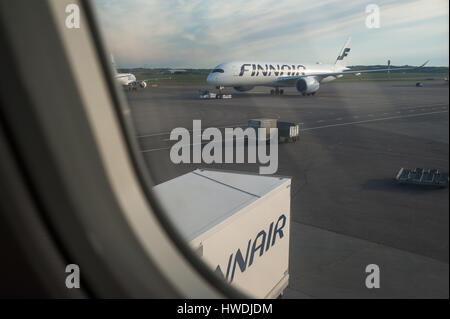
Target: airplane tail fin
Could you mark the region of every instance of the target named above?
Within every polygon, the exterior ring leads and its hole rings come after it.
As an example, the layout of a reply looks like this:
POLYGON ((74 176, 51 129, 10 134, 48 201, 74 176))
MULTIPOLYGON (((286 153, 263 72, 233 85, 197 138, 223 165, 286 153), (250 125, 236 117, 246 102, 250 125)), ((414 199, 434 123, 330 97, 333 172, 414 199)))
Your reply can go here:
POLYGON ((348 59, 347 57, 350 51, 351 47, 351 38, 349 37, 346 42, 344 46, 340 52, 335 63, 335 67, 345 67, 347 64, 348 59))
POLYGON ((116 63, 114 57, 112 53, 110 53, 110 55, 112 67, 114 71, 114 73, 117 73, 117 68, 116 63))

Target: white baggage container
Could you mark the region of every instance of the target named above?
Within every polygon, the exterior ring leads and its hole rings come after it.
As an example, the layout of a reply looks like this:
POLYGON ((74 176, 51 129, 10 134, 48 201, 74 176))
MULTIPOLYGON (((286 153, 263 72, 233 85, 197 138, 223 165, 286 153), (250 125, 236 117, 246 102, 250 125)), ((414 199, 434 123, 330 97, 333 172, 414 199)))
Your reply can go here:
POLYGON ((289 259, 290 215, 290 178, 271 176, 264 176, 248 173, 220 171, 209 170, 197 170, 155 186, 154 190, 172 221, 191 246, 213 270, 222 275, 234 286, 250 296, 257 298, 275 298, 281 295, 288 284, 289 276, 288 269, 289 259))

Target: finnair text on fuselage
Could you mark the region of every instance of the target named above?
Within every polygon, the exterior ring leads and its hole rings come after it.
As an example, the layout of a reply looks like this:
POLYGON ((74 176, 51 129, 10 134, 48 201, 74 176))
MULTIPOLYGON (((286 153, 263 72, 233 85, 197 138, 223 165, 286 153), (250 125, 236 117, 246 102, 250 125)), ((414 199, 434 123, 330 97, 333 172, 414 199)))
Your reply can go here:
POLYGON ((245 76, 243 75, 251 71, 250 76, 272 76, 272 74, 275 76, 281 76, 285 75, 289 76, 294 75, 299 75, 303 74, 306 69, 304 65, 300 64, 294 65, 296 64, 267 64, 245 63, 241 65, 240 70, 239 76, 245 76))

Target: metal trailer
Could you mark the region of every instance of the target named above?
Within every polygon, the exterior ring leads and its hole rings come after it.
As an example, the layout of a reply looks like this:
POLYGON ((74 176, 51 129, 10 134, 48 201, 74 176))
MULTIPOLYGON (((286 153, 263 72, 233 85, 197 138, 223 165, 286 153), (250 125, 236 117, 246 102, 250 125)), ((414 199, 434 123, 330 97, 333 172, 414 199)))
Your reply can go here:
POLYGON ((277 126, 277 120, 275 119, 250 119, 248 122, 248 127, 254 128, 255 130, 257 139, 261 139, 260 138, 264 140, 269 141, 270 137, 270 128, 276 128, 277 126), (266 135, 265 137, 259 136, 259 128, 265 128, 266 130, 266 135))
POLYGON ((395 177, 396 181, 400 184, 410 184, 428 186, 441 187, 443 188, 448 187, 449 181, 449 175, 445 173, 441 173, 438 169, 432 169, 414 168, 416 169, 401 168, 395 177))
POLYGON ((266 134, 265 138, 267 141, 270 137, 270 128, 278 128, 278 142, 284 142, 288 141, 290 142, 294 142, 298 140, 301 129, 302 123, 295 123, 279 121, 276 119, 252 119, 248 121, 248 127, 256 128, 257 138, 258 136, 258 128, 266 128, 266 134))
POLYGON ((217 93, 210 92, 207 90, 201 90, 199 91, 200 99, 231 99, 233 95, 229 94, 217 93))
POLYGON ((195 252, 215 271, 232 285, 252 297, 259 298, 276 298, 282 295, 288 284, 289 278, 288 266, 289 261, 290 215, 290 178, 275 176, 264 176, 250 173, 199 169, 155 186, 154 191, 171 220, 195 252))
POLYGON ((283 122, 279 121, 278 121, 277 125, 279 137, 280 142, 296 142, 299 137, 300 132, 302 124, 302 123, 283 122))
POLYGON ((225 99, 231 99, 232 97, 232 95, 230 94, 218 94, 216 97, 216 99, 218 95, 219 97, 217 98, 225 99))
POLYGON ((216 94, 216 93, 209 92, 208 90, 200 90, 199 95, 200 95, 200 99, 215 99, 217 95, 216 94))

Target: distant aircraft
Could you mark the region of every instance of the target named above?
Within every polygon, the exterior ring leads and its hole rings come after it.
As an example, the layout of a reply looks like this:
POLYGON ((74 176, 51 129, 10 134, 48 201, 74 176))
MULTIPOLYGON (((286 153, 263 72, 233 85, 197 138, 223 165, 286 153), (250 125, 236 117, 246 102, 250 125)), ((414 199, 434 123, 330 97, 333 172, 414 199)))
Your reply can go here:
POLYGON ((168 80, 172 78, 156 78, 141 80, 137 80, 134 74, 130 73, 116 73, 115 76, 119 83, 129 90, 135 90, 139 87, 142 88, 146 88, 148 82, 154 82, 164 80, 168 80))
POLYGON ((144 88, 146 88, 148 82, 153 82, 163 80, 167 80, 171 78, 157 78, 141 80, 137 80, 135 75, 131 73, 117 73, 117 70, 113 55, 111 53, 111 60, 115 73, 115 77, 119 83, 129 90, 135 90, 139 87, 144 88))
MULTIPOLYGON (((137 81, 135 75, 130 73, 117 73, 116 72, 115 77, 121 85, 128 87, 132 87, 131 86, 136 84, 137 81)), ((145 88, 147 86, 146 82, 141 82, 140 84, 142 88, 145 88)))
MULTIPOLYGON (((231 62, 223 63, 215 67, 211 73, 207 76, 207 82, 214 85, 218 88, 231 87, 240 92, 248 91, 257 86, 274 87, 271 91, 271 95, 281 95, 285 91, 279 87, 296 87, 297 91, 304 95, 313 95, 320 89, 320 84, 332 81, 346 74, 353 74, 358 76, 362 73, 366 73, 414 69, 418 67, 390 68, 390 61, 387 69, 379 69, 351 71, 346 66, 347 58, 350 51, 351 38, 349 38, 340 52, 334 64, 323 64, 319 63, 313 64, 285 63, 255 62, 231 62)), ((419 67, 425 66, 427 62, 419 67)))

